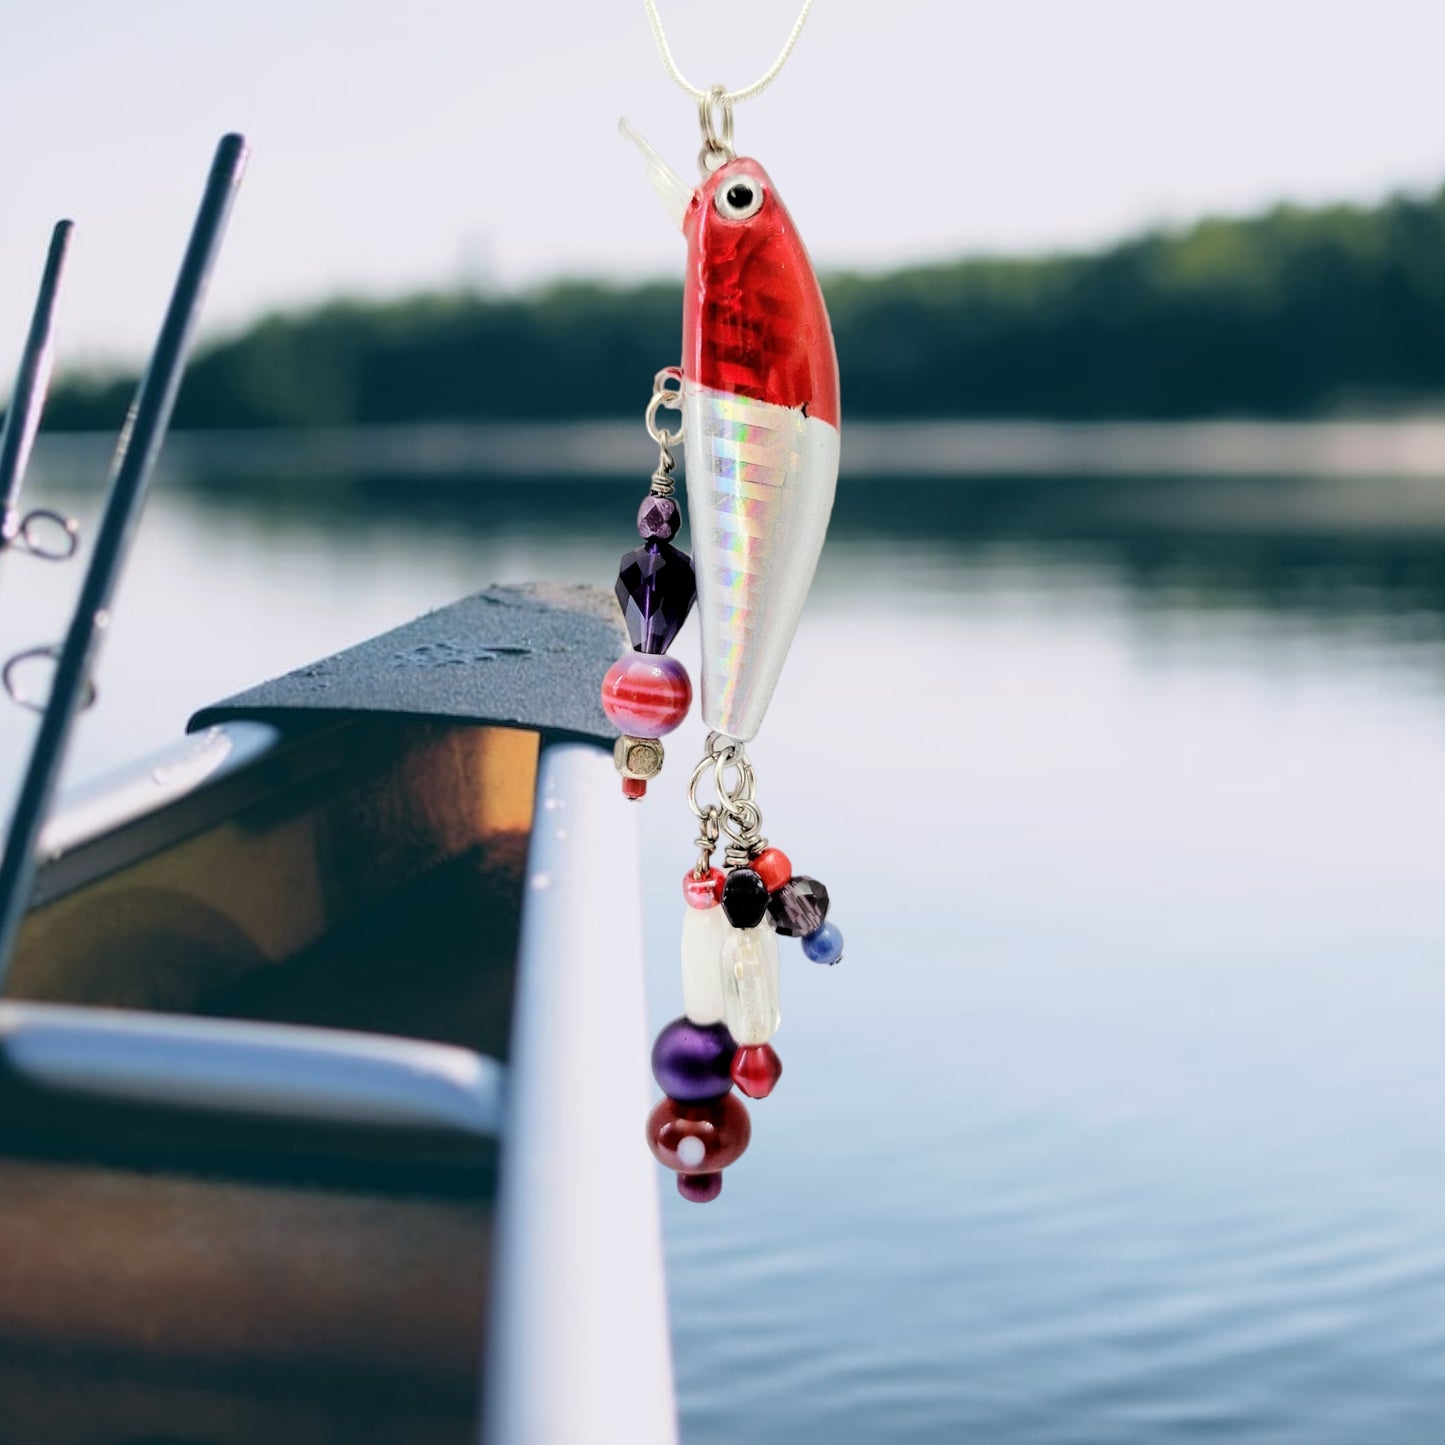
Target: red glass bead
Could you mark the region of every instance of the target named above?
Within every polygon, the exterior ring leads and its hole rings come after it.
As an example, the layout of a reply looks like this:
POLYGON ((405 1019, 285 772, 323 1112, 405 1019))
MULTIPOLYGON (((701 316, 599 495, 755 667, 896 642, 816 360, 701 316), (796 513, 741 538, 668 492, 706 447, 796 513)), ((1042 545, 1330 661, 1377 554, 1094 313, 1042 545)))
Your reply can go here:
POLYGON ((607 717, 624 733, 647 738, 656 738, 676 728, 686 717, 692 701, 692 687, 686 671, 680 662, 668 656, 631 652, 621 657, 609 670, 602 683, 601 702, 607 717))
POLYGON ((701 878, 697 877, 695 870, 690 870, 683 876, 683 891, 685 900, 690 907, 701 909, 715 906, 720 902, 725 875, 720 869, 713 867, 701 878))
POLYGON ((732 1059, 731 1073, 733 1081, 740 1090, 750 1098, 759 1099, 766 1097, 772 1092, 781 1076, 782 1064, 775 1050, 767 1043, 759 1045, 739 1048, 732 1059))
POLYGON ((680 1174, 677 1178, 677 1187, 680 1195, 691 1202, 702 1203, 709 1202, 717 1198, 721 1191, 723 1179, 722 1170, 713 1173, 703 1174, 680 1174))
POLYGON ((655 1157, 667 1167, 681 1174, 715 1173, 733 1162, 747 1149, 751 1135, 751 1121, 746 1107, 735 1094, 730 1093, 715 1101, 701 1104, 681 1104, 669 1098, 662 1099, 649 1116, 646 1129, 647 1142, 655 1157))
POLYGON ((622 778, 621 785, 623 796, 630 800, 639 800, 645 796, 647 788, 647 780, 639 778, 622 778))
POLYGON ((770 894, 788 882, 792 875, 792 865, 787 856, 778 848, 768 848, 749 861, 750 865, 762 878, 770 894))

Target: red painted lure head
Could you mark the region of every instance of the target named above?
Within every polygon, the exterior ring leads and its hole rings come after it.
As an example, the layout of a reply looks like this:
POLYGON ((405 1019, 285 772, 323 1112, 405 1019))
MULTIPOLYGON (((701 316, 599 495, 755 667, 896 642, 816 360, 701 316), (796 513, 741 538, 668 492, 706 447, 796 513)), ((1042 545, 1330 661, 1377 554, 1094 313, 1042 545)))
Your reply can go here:
POLYGON ((741 157, 723 165, 697 187, 682 223, 688 243, 682 362, 685 378, 709 388, 796 409, 838 427, 839 393, 836 354, 822 294, 804 245, 764 169, 755 161, 741 157))

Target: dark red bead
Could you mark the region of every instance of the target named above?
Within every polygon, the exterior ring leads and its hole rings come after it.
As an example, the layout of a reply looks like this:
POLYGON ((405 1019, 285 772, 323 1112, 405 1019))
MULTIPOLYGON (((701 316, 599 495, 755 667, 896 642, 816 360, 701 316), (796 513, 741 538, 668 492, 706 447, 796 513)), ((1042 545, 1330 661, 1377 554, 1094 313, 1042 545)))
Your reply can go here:
POLYGON ((679 1194, 690 1202, 703 1203, 710 1202, 719 1196, 722 1188, 723 1174, 720 1170, 709 1174, 680 1174, 677 1178, 677 1187, 679 1194))
POLYGON ((737 929, 750 929, 760 923, 768 910, 768 890, 761 876, 749 866, 732 869, 727 875, 722 892, 721 903, 729 922, 737 929))
POLYGON ((782 1063, 770 1044, 765 1044, 739 1048, 733 1057, 731 1068, 731 1079, 743 1093, 754 1099, 766 1098, 773 1090, 782 1075, 782 1063))
POLYGON ((622 794, 626 799, 636 801, 644 797, 647 789, 647 780, 639 778, 635 779, 624 777, 621 781, 622 794))
POLYGON ((734 1162, 747 1148, 751 1135, 751 1122, 747 1109, 736 1094, 730 1092, 718 1100, 703 1104, 683 1104, 666 1097, 654 1108, 647 1121, 646 1134, 648 1144, 655 1157, 667 1167, 681 1174, 713 1173, 734 1162))
POLYGON ((761 876, 770 894, 782 887, 791 878, 792 868, 790 860, 782 851, 776 848, 768 848, 750 860, 750 866, 761 876))

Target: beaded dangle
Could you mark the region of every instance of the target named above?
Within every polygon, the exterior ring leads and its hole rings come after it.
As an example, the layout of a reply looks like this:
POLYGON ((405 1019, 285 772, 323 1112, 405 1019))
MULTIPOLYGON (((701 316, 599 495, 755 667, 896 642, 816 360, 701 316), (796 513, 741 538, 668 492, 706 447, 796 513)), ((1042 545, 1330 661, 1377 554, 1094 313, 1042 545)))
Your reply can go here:
POLYGON ((602 705, 609 720, 622 731, 614 749, 614 762, 621 776, 624 796, 635 802, 645 796, 648 780, 660 773, 664 755, 660 738, 684 721, 692 702, 692 685, 684 665, 666 654, 692 608, 697 594, 694 570, 689 556, 671 544, 680 524, 680 511, 673 495, 675 460, 672 451, 682 436, 658 426, 658 411, 667 406, 676 407, 682 380, 680 368, 670 367, 658 372, 646 414, 647 431, 659 448, 659 461, 637 515, 637 529, 644 545, 623 555, 615 588, 633 649, 609 668, 602 685, 602 705))
POLYGON ((701 637, 701 707, 710 732, 687 793, 698 826, 696 862, 683 878, 682 974, 684 1014, 661 1029, 651 1054, 654 1076, 666 1095, 647 1119, 647 1141, 658 1160, 677 1173, 679 1193, 699 1203, 718 1197, 723 1169, 743 1154, 751 1137, 751 1118, 737 1093, 760 1100, 776 1088, 783 1066, 771 1042, 780 1024, 778 936, 798 937, 809 960, 832 965, 842 958, 842 935, 828 919, 829 892, 762 836, 753 767, 745 749, 763 720, 797 625, 826 533, 837 478, 839 402, 836 357, 822 294, 802 242, 766 171, 733 150, 733 103, 761 90, 779 71, 807 15, 806 5, 775 67, 746 93, 691 88, 675 69, 650 0, 654 32, 673 77, 699 101, 701 184, 690 188, 624 121, 622 131, 642 149, 650 179, 688 242, 682 365, 658 372, 645 418, 662 455, 637 521, 645 546, 624 556, 616 589, 634 649, 609 671, 603 685, 603 709, 624 734, 614 752, 626 796, 639 799, 662 764, 661 735, 684 720, 692 689, 682 665, 664 655, 697 600, 701 637), (674 446, 683 442, 694 558, 671 545, 680 521, 672 484, 674 446), (661 430, 657 414, 668 407, 682 412, 680 430, 661 430))

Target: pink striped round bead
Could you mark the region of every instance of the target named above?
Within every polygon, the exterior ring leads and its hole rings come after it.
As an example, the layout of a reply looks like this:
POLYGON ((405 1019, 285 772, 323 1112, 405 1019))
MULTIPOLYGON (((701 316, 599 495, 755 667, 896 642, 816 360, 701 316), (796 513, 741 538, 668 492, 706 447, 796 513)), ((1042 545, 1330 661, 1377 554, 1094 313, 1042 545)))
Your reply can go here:
POLYGON ((602 684, 601 699, 604 712, 621 731, 639 737, 656 738, 676 728, 685 718, 691 706, 692 688, 686 670, 680 662, 665 654, 647 654, 635 651, 626 654, 609 669, 602 684))

